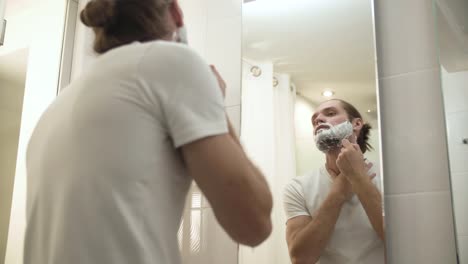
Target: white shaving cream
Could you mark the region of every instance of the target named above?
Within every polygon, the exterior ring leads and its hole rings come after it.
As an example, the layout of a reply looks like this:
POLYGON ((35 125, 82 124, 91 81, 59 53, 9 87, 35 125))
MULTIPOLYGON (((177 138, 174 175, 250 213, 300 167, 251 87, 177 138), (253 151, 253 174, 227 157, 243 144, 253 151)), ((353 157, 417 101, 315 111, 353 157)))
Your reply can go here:
POLYGON ((348 120, 342 123, 335 126, 327 123, 321 124, 328 126, 330 129, 323 129, 319 130, 317 134, 315 135, 315 139, 316 145, 319 150, 323 152, 327 152, 333 149, 338 149, 342 147, 342 140, 350 137, 353 133, 353 126, 348 120))

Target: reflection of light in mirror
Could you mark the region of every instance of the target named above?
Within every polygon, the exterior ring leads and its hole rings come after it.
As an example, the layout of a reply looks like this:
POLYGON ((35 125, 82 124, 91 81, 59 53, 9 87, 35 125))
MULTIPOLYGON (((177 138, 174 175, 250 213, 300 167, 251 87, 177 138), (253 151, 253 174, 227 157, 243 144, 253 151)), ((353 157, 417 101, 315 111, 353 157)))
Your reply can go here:
POLYGON ((330 90, 326 90, 321 94, 325 97, 332 97, 334 94, 334 92, 330 90))
POLYGON ((192 253, 195 253, 200 252, 201 242, 201 238, 200 234, 201 228, 201 210, 197 209, 196 210, 192 210, 191 215, 190 239, 190 249, 192 253))
POLYGON ((193 192, 192 195, 192 208, 201 208, 201 202, 202 196, 200 192, 193 192))
POLYGON ((183 232, 184 220, 182 219, 181 223, 179 227, 179 229, 177 233, 178 243, 180 252, 181 250, 182 252, 182 248, 183 232))

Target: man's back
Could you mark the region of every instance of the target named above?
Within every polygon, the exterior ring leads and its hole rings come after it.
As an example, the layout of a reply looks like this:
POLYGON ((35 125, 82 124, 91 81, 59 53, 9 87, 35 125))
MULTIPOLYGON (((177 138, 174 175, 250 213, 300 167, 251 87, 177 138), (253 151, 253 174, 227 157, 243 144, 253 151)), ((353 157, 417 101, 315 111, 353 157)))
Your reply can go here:
POLYGON ((28 173, 27 224, 25 255, 25 264, 132 263, 136 264, 159 263, 180 263, 176 236, 186 194, 192 179, 187 174, 178 148, 187 143, 206 136, 227 133, 227 128, 221 95, 216 87, 214 78, 206 81, 213 90, 213 95, 194 91, 199 87, 189 87, 192 81, 186 78, 195 78, 197 68, 208 67, 187 49, 178 45, 161 42, 145 44, 135 43, 109 52, 98 59, 91 69, 63 92, 44 114, 34 132, 28 149, 27 166, 28 173), (179 106, 174 101, 182 91, 193 95, 193 101, 204 99, 196 112, 179 106), (184 67, 185 59, 192 68, 184 67), (183 75, 194 70, 193 76, 183 75))

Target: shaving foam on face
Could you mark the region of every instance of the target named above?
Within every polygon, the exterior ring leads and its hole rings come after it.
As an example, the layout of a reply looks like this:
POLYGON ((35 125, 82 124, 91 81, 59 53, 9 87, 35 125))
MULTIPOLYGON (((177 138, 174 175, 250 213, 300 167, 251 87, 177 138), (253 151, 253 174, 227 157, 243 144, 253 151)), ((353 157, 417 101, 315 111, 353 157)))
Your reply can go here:
POLYGON ((342 147, 342 140, 350 137, 353 133, 353 126, 348 120, 342 123, 335 126, 326 123, 322 125, 327 125, 330 129, 322 129, 315 135, 315 139, 316 145, 319 150, 323 152, 327 152, 334 149, 338 149, 342 147))
POLYGON ((188 44, 188 36, 187 29, 185 26, 181 26, 183 27, 178 28, 176 32, 174 32, 174 36, 173 37, 174 41, 180 43, 184 44, 188 44))

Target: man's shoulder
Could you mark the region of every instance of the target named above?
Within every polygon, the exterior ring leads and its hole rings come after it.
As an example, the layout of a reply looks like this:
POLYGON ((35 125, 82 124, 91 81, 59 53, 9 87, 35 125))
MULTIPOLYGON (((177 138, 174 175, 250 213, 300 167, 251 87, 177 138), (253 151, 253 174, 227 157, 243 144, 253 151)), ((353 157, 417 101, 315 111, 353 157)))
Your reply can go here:
POLYGON ((320 168, 318 168, 309 171, 303 174, 297 176, 290 180, 286 186, 288 188, 292 188, 303 187, 312 183, 317 182, 322 175, 321 176, 322 173, 320 168))
POLYGON ((193 49, 187 45, 165 41, 155 41, 143 44, 144 52, 140 60, 139 67, 141 73, 151 79, 179 81, 186 81, 191 82, 194 80, 211 77, 211 76, 208 70, 209 68, 208 63, 193 49))
MULTIPOLYGON (((194 49, 187 45, 168 41, 163 41, 159 40, 157 41, 153 41, 143 44, 143 48, 146 52, 145 57, 152 59, 159 59, 159 61, 169 60, 175 64, 187 64, 187 62, 204 60, 201 57, 194 49)), ((153 62, 159 62, 155 61, 153 62)))

